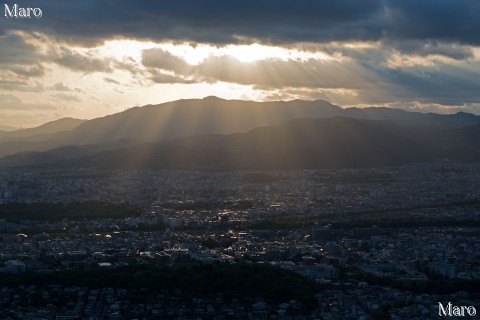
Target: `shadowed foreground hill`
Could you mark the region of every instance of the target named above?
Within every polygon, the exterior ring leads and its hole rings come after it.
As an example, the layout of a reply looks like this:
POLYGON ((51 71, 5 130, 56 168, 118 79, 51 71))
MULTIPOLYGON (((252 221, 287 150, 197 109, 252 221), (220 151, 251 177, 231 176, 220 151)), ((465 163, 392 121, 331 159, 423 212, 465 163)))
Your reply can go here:
MULTIPOLYGON (((457 159, 468 152, 471 159, 478 158, 479 154, 474 143, 457 146, 456 142, 462 135, 461 129, 436 131, 418 128, 414 129, 396 125, 391 122, 364 120, 338 117, 327 119, 297 119, 275 126, 258 128, 245 133, 226 135, 207 135, 178 139, 162 144, 142 144, 129 148, 100 153, 84 158, 52 163, 53 166, 77 167, 125 168, 206 169, 219 170, 252 169, 300 169, 323 168, 365 167, 393 165, 432 160, 439 157, 457 159)), ((465 128, 471 135, 473 130, 479 131, 480 127, 465 128)))
POLYGON ((4 131, 0 131, 0 156, 15 154, 21 152, 43 151, 54 148, 62 145, 61 141, 66 134, 76 127, 87 121, 73 118, 64 118, 49 122, 37 127, 17 130, 8 132, 4 131))

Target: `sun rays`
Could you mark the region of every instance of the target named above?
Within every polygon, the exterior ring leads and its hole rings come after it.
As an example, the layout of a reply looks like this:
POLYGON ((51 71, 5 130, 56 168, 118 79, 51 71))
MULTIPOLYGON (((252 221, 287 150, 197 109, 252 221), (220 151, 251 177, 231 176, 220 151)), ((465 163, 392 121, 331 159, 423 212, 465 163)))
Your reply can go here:
POLYGON ((34 125, 66 116, 81 118, 91 118, 116 113, 132 107, 183 99, 216 96, 226 99, 265 101, 302 99, 307 100, 323 99, 342 106, 402 106, 418 105, 417 109, 438 107, 440 111, 457 109, 474 110, 478 99, 461 93, 477 87, 467 80, 478 74, 479 50, 472 47, 426 45, 422 47, 425 52, 407 54, 399 48, 387 48, 380 42, 354 42, 300 43, 293 45, 280 45, 253 43, 216 45, 195 42, 140 40, 123 37, 86 45, 62 41, 45 34, 13 31, 0 36, 1 50, 5 68, 0 71, 0 95, 6 99, 11 95, 21 99, 22 105, 32 110, 29 121, 25 120, 21 110, 4 110, 3 115, 10 125, 34 125), (455 91, 459 97, 447 98, 451 93, 446 87, 455 87, 459 83, 464 83, 460 90, 455 91), (48 106, 55 111, 47 113, 35 106, 48 106), (424 94, 435 96, 447 102, 433 101, 424 94), (458 60, 458 55, 469 55, 467 60, 458 60), (24 124, 14 124, 15 115, 24 124), (18 51, 18 57, 12 54, 18 51), (440 50, 447 50, 448 55, 440 50))

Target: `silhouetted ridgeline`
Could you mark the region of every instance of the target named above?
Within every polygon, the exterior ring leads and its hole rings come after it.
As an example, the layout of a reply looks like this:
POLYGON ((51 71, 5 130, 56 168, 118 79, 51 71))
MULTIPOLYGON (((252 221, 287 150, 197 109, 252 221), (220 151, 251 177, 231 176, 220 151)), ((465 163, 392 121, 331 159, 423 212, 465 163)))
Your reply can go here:
POLYGON ((66 124, 74 127, 68 131, 17 138, 0 138, 0 165, 9 166, 89 167, 134 169, 143 168, 229 170, 246 169, 303 169, 386 166, 434 160, 440 158, 470 161, 480 160, 480 142, 476 137, 480 136, 480 117, 465 113, 451 115, 427 114, 387 108, 343 109, 323 101, 260 102, 225 100, 213 97, 203 99, 181 100, 154 106, 135 108, 117 114, 80 123, 76 122, 66 124))

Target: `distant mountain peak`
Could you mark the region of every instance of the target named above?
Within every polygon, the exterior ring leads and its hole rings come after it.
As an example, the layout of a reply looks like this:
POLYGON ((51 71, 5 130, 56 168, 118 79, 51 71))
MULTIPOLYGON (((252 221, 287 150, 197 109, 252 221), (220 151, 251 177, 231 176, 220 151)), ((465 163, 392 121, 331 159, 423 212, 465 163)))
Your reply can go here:
POLYGON ((0 136, 0 141, 10 139, 24 139, 28 140, 29 137, 36 137, 44 135, 49 135, 54 134, 60 132, 69 131, 75 128, 88 120, 77 119, 69 117, 66 117, 48 122, 36 127, 31 128, 19 129, 14 131, 6 132, 2 132, 0 136))
POLYGON ((207 96, 202 99, 202 100, 207 101, 228 101, 224 99, 216 96, 210 95, 212 96, 207 96))

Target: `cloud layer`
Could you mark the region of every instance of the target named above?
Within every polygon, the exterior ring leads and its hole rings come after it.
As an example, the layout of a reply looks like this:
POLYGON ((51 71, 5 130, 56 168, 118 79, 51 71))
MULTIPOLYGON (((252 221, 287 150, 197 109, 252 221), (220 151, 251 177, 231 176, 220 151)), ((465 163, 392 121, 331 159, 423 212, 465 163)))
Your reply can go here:
POLYGON ((26 22, 11 19, 1 25, 0 32, 12 28, 48 33, 64 39, 92 44, 109 38, 120 37, 143 39, 152 39, 158 41, 175 40, 224 44, 244 41, 251 38, 264 43, 284 44, 304 42, 403 40, 435 40, 474 45, 480 44, 480 22, 478 15, 480 4, 475 0, 407 0, 403 1, 387 0, 336 0, 314 1, 307 0, 261 1, 252 0, 234 1, 215 0, 143 1, 132 2, 127 0, 77 0, 67 1, 45 0, 41 2, 31 0, 22 2, 22 5, 40 6, 44 13, 43 18, 26 22))
POLYGON ((129 106, 182 98, 187 92, 193 96, 219 95, 228 91, 224 98, 271 99, 326 99, 341 105, 356 106, 376 105, 401 107, 414 110, 450 112, 461 110, 480 113, 480 21, 480 3, 476 0, 330 0, 318 1, 306 0, 264 1, 186 0, 173 1, 81 0, 62 1, 54 0, 24 0, 19 6, 42 7, 42 19, 2 19, 0 26, 0 108, 8 112, 33 110, 49 112, 54 107, 67 115, 85 105, 91 106, 92 111, 83 117, 122 110, 126 105, 110 110, 110 105, 135 101, 129 106), (229 46, 254 44, 286 51, 300 51, 297 55, 267 55, 248 61, 222 50, 229 46), (182 46, 188 46, 188 52, 196 57, 195 62, 182 52, 182 46), (104 47, 117 40, 121 45, 109 50, 104 47), (230 95, 239 89, 244 94, 230 95), (208 53, 201 53, 206 46, 208 53))

